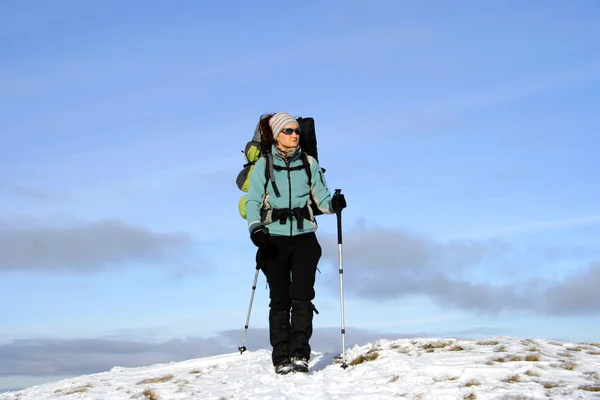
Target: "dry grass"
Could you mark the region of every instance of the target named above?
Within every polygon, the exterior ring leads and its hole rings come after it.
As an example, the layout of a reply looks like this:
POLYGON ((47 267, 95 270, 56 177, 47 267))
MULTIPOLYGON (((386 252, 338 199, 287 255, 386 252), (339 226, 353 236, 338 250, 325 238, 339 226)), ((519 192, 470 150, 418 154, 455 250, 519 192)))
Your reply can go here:
POLYGON ((466 350, 462 347, 463 346, 455 345, 451 347, 447 350, 450 351, 462 351, 466 350))
POLYGON ((518 374, 514 374, 516 375, 513 375, 504 379, 503 381, 508 383, 512 383, 521 382, 520 377, 518 374))
POLYGON ((525 357, 525 361, 534 362, 536 362, 541 361, 541 357, 537 354, 529 354, 525 357))
POLYGON ((538 342, 536 340, 530 339, 525 339, 521 341, 522 344, 527 346, 528 345, 533 345, 538 346, 538 342))
POLYGON ((508 358, 509 361, 516 362, 523 361, 523 358, 521 356, 515 355, 513 355, 508 358))
POLYGON ((576 352, 580 352, 586 349, 587 349, 587 347, 579 346, 575 347, 570 347, 566 348, 567 351, 576 352))
POLYGON ((551 345, 562 347, 563 345, 562 343, 555 341, 551 341, 553 340, 547 342, 551 345))
POLYGON ((508 361, 503 357, 495 357, 497 358, 494 358, 490 361, 501 363, 508 361))
POLYGON ((529 348, 528 347, 527 351, 532 352, 537 352, 540 350, 538 349, 540 348, 533 346, 529 348))
POLYGON ((475 393, 468 393, 470 394, 465 394, 463 398, 465 400, 476 400, 477 397, 475 393))
POLYGON ((160 399, 154 390, 147 388, 141 393, 149 400, 160 400, 160 399))
POLYGON ((507 352, 508 350, 506 346, 505 345, 501 345, 497 347, 496 347, 494 351, 497 352, 507 352))
POLYGON ((564 352, 560 352, 562 353, 558 353, 556 354, 561 357, 570 358, 574 356, 570 353, 564 352))
POLYGON ((500 342, 492 340, 484 340, 476 342, 477 345, 486 346, 496 346, 500 344, 500 342))
POLYGON ((596 351, 590 350, 591 351, 587 351, 587 354, 596 356, 600 355, 600 351, 596 351))
POLYGON ((431 350, 435 349, 444 348, 451 344, 449 343, 444 342, 438 341, 440 342, 428 343, 422 346, 423 349, 426 350, 431 350))
POLYGON ((91 384, 87 383, 87 384, 75 387, 71 389, 64 393, 64 395, 69 395, 79 393, 84 393, 88 391, 89 389, 93 387, 91 384))
POLYGON ((600 375, 598 372, 594 371, 587 371, 582 373, 585 375, 590 379, 596 380, 600 380, 600 375))
POLYGON ((471 379, 465 383, 464 386, 465 387, 479 386, 481 383, 475 379, 471 379))
POLYGON ((541 383, 540 384, 546 389, 550 389, 555 388, 559 386, 559 383, 555 382, 546 381, 541 383))
POLYGON ((355 366, 364 362, 369 361, 373 361, 379 357, 379 353, 375 350, 371 350, 364 355, 360 355, 350 362, 349 365, 354 366, 355 366))
POLYGON ((173 379, 175 377, 174 376, 170 374, 161 377, 145 379, 137 383, 137 385, 147 384, 151 384, 167 382, 173 379))
POLYGON ((570 360, 564 360, 559 366, 559 367, 564 369, 573 371, 574 370, 577 368, 577 364, 574 362, 570 360))
POLYGON ((600 392, 600 385, 583 385, 578 387, 581 390, 593 392, 600 392))
POLYGON ((536 372, 530 369, 531 370, 527 370, 524 374, 531 377, 539 377, 540 375, 536 372))
POLYGON ((203 372, 199 369, 195 369, 191 370, 188 374, 193 374, 195 375, 200 374, 203 372))
POLYGON ((393 375, 390 380, 390 384, 391 382, 395 382, 399 380, 400 376, 398 375, 393 375))

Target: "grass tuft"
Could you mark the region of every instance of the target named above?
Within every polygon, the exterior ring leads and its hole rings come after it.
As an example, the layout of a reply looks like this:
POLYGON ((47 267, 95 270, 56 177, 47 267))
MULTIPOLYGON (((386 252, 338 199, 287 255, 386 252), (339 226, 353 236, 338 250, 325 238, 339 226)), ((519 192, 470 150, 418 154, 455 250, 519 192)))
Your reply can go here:
POLYGON ((160 399, 154 390, 147 388, 141 393, 149 400, 160 400, 160 399))
POLYGON ((541 361, 541 356, 540 358, 539 354, 529 354, 525 357, 525 361, 532 362, 536 362, 541 361))
POLYGON ((92 388, 93 387, 91 384, 87 383, 87 384, 75 387, 64 393, 64 395, 69 395, 79 393, 84 393, 88 391, 88 389, 92 388))
POLYGON ((589 350, 591 351, 587 351, 587 354, 596 356, 600 355, 600 351, 589 350))
POLYGON ((481 383, 475 379, 471 379, 465 383, 464 386, 464 387, 468 387, 477 386, 481 385, 481 383))
POLYGON ((555 388, 559 386, 559 383, 555 382, 546 381, 540 384, 546 389, 550 389, 555 388))
POLYGON ((593 392, 600 392, 600 385, 583 385, 578 387, 581 390, 593 392))
POLYGON ((395 382, 399 380, 400 376, 398 375, 393 375, 390 380, 390 384, 391 382, 395 382))
POLYGON ((430 350, 448 347, 449 343, 438 341, 439 342, 428 343, 423 345, 422 348, 425 350, 430 350))
POLYGON ((565 360, 561 365, 560 363, 560 367, 566 370, 570 370, 572 371, 576 369, 577 368, 577 364, 574 362, 570 360, 565 360))
POLYGON ((500 342, 493 340, 482 340, 476 342, 477 345, 486 346, 496 346, 500 344, 500 342))
POLYGON ((373 361, 379 357, 379 353, 378 352, 374 350, 370 350, 370 351, 363 355, 360 355, 350 362, 349 365, 350 365, 354 366, 362 363, 368 361, 373 361))
POLYGON ((173 379, 175 377, 174 376, 170 374, 161 377, 145 379, 137 383, 137 385, 150 384, 161 383, 169 381, 173 379))
POLYGON ((496 347, 494 351, 497 352, 507 352, 508 350, 506 346, 505 345, 501 345, 497 347, 496 347))
POLYGON ((530 369, 531 370, 527 370, 524 374, 531 377, 539 377, 540 375, 540 374, 530 369))
POLYGON ((504 379, 503 381, 509 383, 513 383, 520 382, 520 376, 517 374, 516 374, 504 379))
POLYGON ((463 400, 476 400, 477 398, 476 394, 471 392, 472 393, 466 394, 464 395, 463 400))
POLYGON ((455 345, 451 347, 447 350, 450 351, 462 351, 466 350, 462 347, 463 346, 455 345))
POLYGON ((197 368, 192 370, 187 374, 193 374, 195 375, 200 374, 203 372, 199 369, 197 368))

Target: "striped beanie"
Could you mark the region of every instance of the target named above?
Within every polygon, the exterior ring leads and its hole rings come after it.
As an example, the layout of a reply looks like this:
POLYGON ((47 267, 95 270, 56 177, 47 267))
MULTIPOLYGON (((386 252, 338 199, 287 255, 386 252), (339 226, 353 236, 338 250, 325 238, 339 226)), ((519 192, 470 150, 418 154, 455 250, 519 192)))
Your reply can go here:
POLYGON ((274 140, 276 141, 279 134, 288 124, 298 124, 295 118, 291 115, 284 112, 280 112, 273 115, 269 122, 269 124, 272 130, 274 140))

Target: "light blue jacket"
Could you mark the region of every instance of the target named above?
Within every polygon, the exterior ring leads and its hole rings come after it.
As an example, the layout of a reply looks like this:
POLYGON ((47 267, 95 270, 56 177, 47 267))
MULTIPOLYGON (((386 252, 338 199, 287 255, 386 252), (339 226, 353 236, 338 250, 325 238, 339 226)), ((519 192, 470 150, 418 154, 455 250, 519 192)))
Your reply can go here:
MULTIPOLYGON (((250 184, 246 202, 246 212, 250 233, 261 224, 267 226, 270 234, 278 236, 293 236, 316 231, 317 227, 314 218, 308 219, 303 217, 303 228, 299 229, 296 219, 287 218, 284 225, 279 220, 271 221, 271 209, 287 209, 302 208, 310 204, 310 193, 320 211, 326 214, 334 214, 331 203, 331 194, 320 166, 316 159, 307 155, 310 166, 312 188, 309 188, 307 171, 303 168, 291 171, 282 170, 273 172, 274 177, 270 179, 265 191, 265 185, 266 179, 265 175, 266 161, 265 157, 261 157, 256 163, 250 179, 250 184), (276 196, 272 183, 274 179, 281 197, 276 196), (266 217, 266 221, 262 221, 261 210, 266 217)), ((284 159, 279 155, 273 145, 272 150, 273 164, 283 167, 293 167, 302 166, 301 149, 289 160, 289 166, 285 163, 284 159)))

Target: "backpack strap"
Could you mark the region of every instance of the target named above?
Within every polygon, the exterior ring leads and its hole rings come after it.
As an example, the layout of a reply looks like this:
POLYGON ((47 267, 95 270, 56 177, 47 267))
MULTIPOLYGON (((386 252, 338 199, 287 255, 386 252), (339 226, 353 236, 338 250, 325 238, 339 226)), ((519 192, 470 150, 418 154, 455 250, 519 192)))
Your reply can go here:
POLYGON ((270 152, 265 154, 265 159, 266 163, 265 168, 265 183, 264 190, 266 194, 266 192, 269 181, 271 181, 272 186, 276 196, 280 198, 280 193, 276 183, 273 177, 273 172, 275 167, 273 161, 273 157, 270 152))
MULTIPOLYGON (((324 214, 318 207, 317 203, 314 198, 312 190, 312 178, 311 165, 308 156, 305 152, 301 152, 301 157, 302 165, 291 167, 275 165, 273 162, 273 157, 270 152, 264 156, 266 156, 267 165, 265 169, 265 194, 270 179, 276 196, 280 198, 280 193, 275 182, 272 178, 273 171, 295 171, 304 169, 307 175, 309 188, 310 209, 306 206, 300 209, 282 209, 278 211, 274 208, 271 217, 272 220, 280 220, 281 223, 285 223, 285 220, 291 216, 297 217, 298 223, 300 230, 302 225, 300 215, 309 220, 314 220, 314 216, 320 215, 324 214)), ((266 214, 262 216, 264 221, 266 214)))
POLYGON ((324 214, 320 209, 319 211, 318 205, 314 198, 312 189, 313 187, 312 183, 312 179, 311 166, 306 153, 302 152, 301 155, 303 166, 306 171, 308 178, 309 189, 310 207, 314 220, 314 216, 324 214))

